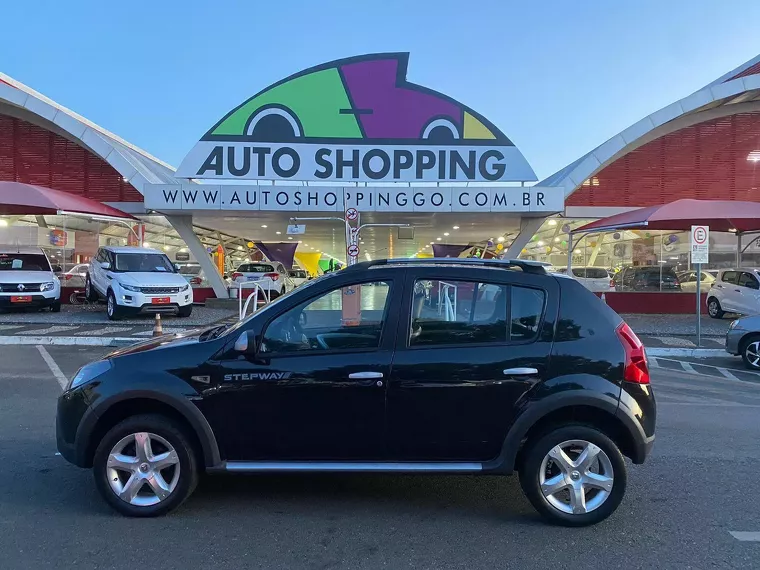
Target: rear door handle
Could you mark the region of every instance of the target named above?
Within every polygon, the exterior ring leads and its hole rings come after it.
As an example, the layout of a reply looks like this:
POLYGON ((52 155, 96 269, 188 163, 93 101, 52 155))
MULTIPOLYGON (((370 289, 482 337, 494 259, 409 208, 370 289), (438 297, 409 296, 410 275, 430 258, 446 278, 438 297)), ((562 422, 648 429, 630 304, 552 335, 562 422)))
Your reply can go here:
POLYGON ((503 374, 507 376, 519 376, 534 375, 538 374, 538 370, 536 368, 522 367, 516 367, 503 370, 503 374))
POLYGON ((357 372, 349 374, 349 379, 365 380, 372 379, 380 379, 384 376, 382 372, 357 372))

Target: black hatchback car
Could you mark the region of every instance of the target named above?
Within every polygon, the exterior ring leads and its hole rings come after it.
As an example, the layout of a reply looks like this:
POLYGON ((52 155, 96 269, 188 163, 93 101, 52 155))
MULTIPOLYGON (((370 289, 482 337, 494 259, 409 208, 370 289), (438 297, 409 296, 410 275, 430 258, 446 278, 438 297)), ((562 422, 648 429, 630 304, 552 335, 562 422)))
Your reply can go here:
POLYGON ((524 261, 428 260, 369 261, 313 280, 234 325, 159 337, 115 352, 80 369, 58 401, 57 447, 65 459, 81 467, 93 468, 96 486, 110 505, 127 516, 155 516, 176 508, 192 493, 200 472, 386 472, 508 475, 518 471, 522 487, 537 511, 553 522, 575 526, 593 524, 609 516, 623 500, 627 477, 624 456, 642 464, 653 446, 656 411, 643 345, 618 315, 572 278, 546 273, 542 265, 524 261))
POLYGON ((613 278, 613 283, 617 292, 635 291, 656 292, 681 292, 681 286, 675 270, 673 266, 661 265, 654 266, 628 266, 621 269, 613 278))

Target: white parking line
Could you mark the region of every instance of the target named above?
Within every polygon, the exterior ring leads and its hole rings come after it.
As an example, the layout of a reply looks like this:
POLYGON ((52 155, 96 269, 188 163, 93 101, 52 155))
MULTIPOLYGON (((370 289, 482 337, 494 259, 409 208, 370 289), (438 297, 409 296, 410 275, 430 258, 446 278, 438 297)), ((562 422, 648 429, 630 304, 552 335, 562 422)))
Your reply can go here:
POLYGON ((20 328, 22 328, 27 325, 0 325, 0 330, 12 330, 20 328))
POLYGON ((71 330, 79 328, 78 326, 66 326, 56 325, 41 329, 37 329, 19 332, 18 334, 27 335, 47 335, 71 330))
POLYGON ((106 327, 98 329, 83 331, 75 333, 76 335, 81 336, 102 336, 104 335, 113 336, 113 333, 128 331, 134 327, 129 326, 127 327, 106 327))
POLYGON ((717 368, 718 371, 724 376, 729 379, 734 380, 741 380, 726 368, 717 368))
POLYGON ((64 389, 68 382, 67 378, 63 373, 60 368, 45 348, 43 345, 37 345, 36 347, 45 361, 49 368, 61 387, 61 389, 64 389))
POLYGON ((755 542, 760 542, 760 532, 734 531, 729 531, 730 534, 735 538, 740 541, 755 542))
POLYGON ((685 371, 693 374, 697 372, 693 368, 690 363, 685 362, 681 362, 682 367, 685 371))

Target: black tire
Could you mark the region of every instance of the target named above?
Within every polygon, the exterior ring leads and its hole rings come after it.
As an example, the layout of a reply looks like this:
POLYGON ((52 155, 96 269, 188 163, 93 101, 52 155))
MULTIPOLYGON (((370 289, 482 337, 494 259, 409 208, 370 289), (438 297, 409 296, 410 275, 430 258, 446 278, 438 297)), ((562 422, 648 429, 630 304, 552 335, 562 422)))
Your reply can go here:
POLYGON ((109 320, 115 321, 121 319, 123 315, 123 311, 121 307, 117 304, 113 291, 109 290, 107 294, 107 303, 106 312, 109 320))
POLYGON ((51 312, 55 313, 59 313, 61 310, 61 302, 59 301, 55 301, 50 307, 51 312))
POLYGON ((627 482, 626 466, 621 452, 613 441, 598 429, 583 425, 571 425, 556 429, 539 437, 539 439, 527 442, 523 451, 519 474, 520 482, 525 494, 535 508, 548 522, 564 526, 577 527, 592 525, 600 522, 612 514, 618 507, 625 493, 627 482), (612 466, 614 477, 614 482, 609 495, 604 502, 592 511, 582 514, 574 514, 563 512, 551 504, 542 493, 539 478, 543 460, 550 450, 559 444, 571 440, 582 440, 595 444, 607 455, 612 466))
POLYGON ((760 361, 748 354, 748 349, 753 348, 753 352, 757 353, 758 350, 760 350, 760 346, 756 345, 753 347, 753 344, 760 342, 760 335, 754 334, 756 335, 751 335, 741 341, 740 353, 746 368, 755 371, 760 370, 760 361), (756 360, 758 364, 755 364, 756 360))
POLYGON ((91 280, 89 274, 87 274, 85 280, 85 296, 86 300, 90 302, 94 302, 98 300, 98 293, 92 285, 91 280))
POLYGON ((716 298, 710 297, 707 303, 709 316, 716 319, 720 319, 724 317, 725 312, 723 311, 719 302, 716 298))
POLYGON ((122 515, 133 517, 154 517, 166 514, 178 507, 191 495, 197 484, 199 476, 195 451, 188 436, 182 428, 164 416, 151 414, 134 416, 126 419, 109 430, 100 442, 96 450, 93 461, 93 471, 96 487, 108 504, 122 515), (121 499, 111 488, 108 478, 107 464, 109 455, 114 446, 125 437, 137 432, 146 432, 160 436, 170 443, 178 455, 180 473, 176 486, 168 497, 155 505, 145 506, 134 505, 121 499))
POLYGON ((191 316, 192 312, 192 305, 186 305, 188 306, 179 307, 178 312, 178 317, 183 318, 185 318, 191 316))

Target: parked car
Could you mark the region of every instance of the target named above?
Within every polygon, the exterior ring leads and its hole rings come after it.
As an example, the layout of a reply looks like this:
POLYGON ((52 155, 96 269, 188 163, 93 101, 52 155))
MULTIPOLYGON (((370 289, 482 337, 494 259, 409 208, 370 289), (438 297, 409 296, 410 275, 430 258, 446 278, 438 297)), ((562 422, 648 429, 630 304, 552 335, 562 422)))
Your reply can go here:
POLYGON ((760 271, 755 268, 742 268, 738 269, 721 269, 718 277, 713 283, 706 300, 709 315, 714 318, 722 318, 725 313, 734 313, 752 315, 760 313, 760 271))
POLYGON ((294 284, 295 288, 307 282, 310 278, 309 274, 305 270, 299 269, 293 269, 288 272, 289 275, 294 284))
POLYGON ((625 455, 637 464, 644 462, 654 443, 656 407, 643 345, 622 318, 575 280, 547 272, 537 262, 468 259, 422 260, 367 261, 311 281, 238 323, 159 337, 119 350, 78 370, 57 402, 57 446, 64 459, 94 471, 95 484, 107 503, 126 516, 157 516, 176 508, 194 491, 200 472, 388 472, 510 475, 518 471, 522 488, 535 508, 550 521, 574 527, 600 522, 616 510, 624 495, 627 481, 625 455), (433 303, 426 302, 425 289, 440 292, 433 303), (481 287, 496 294, 480 295, 481 287))
POLYGON ((752 370, 760 370, 760 315, 754 315, 739 318, 731 322, 725 338, 725 349, 729 354, 741 356, 746 367, 752 370))
POLYGON ((108 319, 116 320, 130 314, 149 313, 174 313, 181 317, 189 317, 192 311, 193 293, 191 287, 164 253, 157 250, 138 247, 124 247, 108 246, 99 248, 96 256, 91 260, 85 282, 85 294, 88 300, 95 301, 101 298, 106 300, 108 319))
POLYGON ((658 292, 681 292, 681 286, 677 276, 673 267, 665 265, 656 265, 654 266, 627 266, 623 268, 617 273, 613 279, 613 283, 616 291, 621 292, 639 291, 658 292))
POLYGON ((62 286, 65 287, 85 287, 86 273, 88 272, 89 264, 83 263, 85 264, 77 264, 64 273, 61 274, 59 278, 62 286))
MULTIPOLYGON (((608 292, 615 291, 615 286, 607 270, 601 267, 587 266, 589 267, 581 266, 579 267, 571 266, 572 276, 588 289, 595 292, 608 292)), ((567 274, 567 267, 557 269, 557 273, 567 274)))
POLYGON ((209 286, 199 263, 193 262, 180 262, 175 264, 179 272, 192 287, 200 287, 209 286))
MULTIPOLYGON (((678 278, 683 292, 695 293, 697 286, 697 271, 686 271, 678 273, 678 278)), ((715 276, 711 272, 702 270, 701 273, 700 292, 704 293, 709 291, 712 285, 715 280, 715 276)))
POLYGON ((269 292, 272 298, 282 295, 291 291, 296 287, 282 263, 275 262, 250 262, 240 265, 232 275, 232 283, 229 285, 233 288, 239 288, 241 283, 253 281, 258 282, 263 289, 269 292))
POLYGON ((56 270, 60 271, 59 267, 51 265, 50 261, 41 248, 30 247, 0 246, 0 309, 19 308, 49 308, 53 312, 59 312, 61 308, 60 297, 60 281, 55 275, 56 270))

